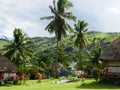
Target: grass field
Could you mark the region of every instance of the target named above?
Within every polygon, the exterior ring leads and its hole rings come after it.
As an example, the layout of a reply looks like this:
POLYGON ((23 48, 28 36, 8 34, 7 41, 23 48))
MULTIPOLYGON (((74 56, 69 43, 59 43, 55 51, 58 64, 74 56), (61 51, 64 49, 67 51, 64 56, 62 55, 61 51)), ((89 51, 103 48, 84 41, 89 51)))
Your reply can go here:
POLYGON ((100 83, 96 83, 93 79, 89 79, 85 80, 84 85, 81 81, 73 82, 58 84, 56 84, 55 81, 57 80, 53 79, 53 80, 48 79, 48 81, 46 78, 44 81, 43 79, 41 83, 37 83, 37 82, 36 80, 32 80, 26 81, 26 84, 24 85, 10 85, 0 86, 0 90, 98 90, 96 89, 101 90, 120 90, 120 87, 119 87, 115 85, 106 84, 100 83))

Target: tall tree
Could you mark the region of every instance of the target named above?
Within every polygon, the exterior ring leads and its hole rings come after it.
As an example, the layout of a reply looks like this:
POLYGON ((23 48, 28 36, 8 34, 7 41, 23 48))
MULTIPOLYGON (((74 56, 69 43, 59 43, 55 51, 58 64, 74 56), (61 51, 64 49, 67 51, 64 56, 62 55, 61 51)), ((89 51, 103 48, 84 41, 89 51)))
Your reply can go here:
POLYGON ((101 55, 102 49, 100 46, 100 40, 99 42, 98 38, 94 37, 93 40, 93 47, 89 55, 89 57, 91 61, 93 64, 93 65, 98 66, 99 66, 99 56, 101 55))
POLYGON ((87 23, 84 21, 82 21, 78 20, 77 24, 74 25, 75 29, 75 37, 76 35, 75 45, 79 50, 79 61, 80 59, 80 53, 84 48, 85 47, 86 47, 87 42, 86 33, 88 29, 87 28, 88 23, 87 23))
POLYGON ((39 67, 39 71, 40 69, 44 70, 46 68, 44 67, 51 66, 49 65, 53 62, 52 61, 48 54, 43 54, 39 55, 37 59, 35 59, 37 60, 31 63, 35 63, 35 65, 39 67))
POLYGON ((32 57, 33 53, 33 52, 29 47, 28 49, 28 45, 32 44, 34 42, 29 38, 28 38, 26 34, 23 33, 21 29, 17 28, 18 29, 15 29, 13 33, 14 37, 14 39, 13 40, 9 40, 6 38, 8 42, 8 44, 4 46, 5 54, 6 58, 7 57, 12 61, 19 67, 21 66, 19 65, 24 65, 25 68, 25 62, 27 62, 27 60, 28 60, 32 57))
POLYGON ((53 0, 53 6, 49 6, 50 10, 51 11, 53 15, 51 16, 44 17, 40 18, 43 20, 44 19, 51 20, 51 21, 47 26, 45 29, 45 30, 49 30, 47 31, 51 33, 55 33, 55 34, 57 41, 57 56, 56 54, 57 58, 56 62, 60 61, 58 59, 58 53, 59 41, 61 41, 62 35, 64 38, 67 34, 67 31, 72 31, 72 29, 70 25, 65 21, 68 20, 74 20, 75 22, 76 18, 72 13, 73 12, 69 12, 67 11, 71 6, 72 8, 73 4, 67 0, 58 0, 56 3, 56 0, 53 0))

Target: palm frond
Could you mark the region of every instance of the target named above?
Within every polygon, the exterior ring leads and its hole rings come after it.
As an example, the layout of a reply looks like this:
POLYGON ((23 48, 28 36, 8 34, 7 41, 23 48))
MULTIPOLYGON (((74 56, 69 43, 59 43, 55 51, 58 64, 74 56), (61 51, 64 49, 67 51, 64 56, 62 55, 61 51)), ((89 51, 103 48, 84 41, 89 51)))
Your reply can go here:
POLYGON ((44 20, 44 19, 49 20, 54 19, 54 16, 49 16, 45 17, 42 17, 39 19, 44 20))
POLYGON ((86 29, 86 28, 88 24, 86 22, 78 20, 78 23, 76 24, 74 24, 75 30, 75 32, 77 36, 75 43, 76 47, 80 47, 78 48, 82 50, 85 46, 86 48, 87 42, 87 40, 85 34, 86 33, 88 29, 86 29))
POLYGON ((52 14, 57 15, 57 10, 51 6, 49 6, 49 7, 51 11, 51 13, 54 13, 52 14))
POLYGON ((76 16, 73 15, 72 12, 67 12, 62 15, 68 20, 71 20, 76 21, 77 17, 76 19, 76 16))
POLYGON ((23 33, 21 29, 17 28, 19 29, 15 29, 13 33, 14 33, 14 40, 10 41, 9 42, 7 45, 5 45, 3 49, 5 50, 5 56, 7 57, 19 66, 23 61, 22 62, 23 58, 26 59, 24 57, 28 56, 28 55, 32 56, 30 54, 26 54, 29 52, 30 53, 32 52, 28 49, 28 45, 32 43, 32 40, 31 42, 30 38, 27 37, 26 34, 23 33))
POLYGON ((46 27, 45 30, 48 30, 49 33, 53 33, 56 32, 57 26, 56 25, 56 21, 55 20, 51 21, 46 27))

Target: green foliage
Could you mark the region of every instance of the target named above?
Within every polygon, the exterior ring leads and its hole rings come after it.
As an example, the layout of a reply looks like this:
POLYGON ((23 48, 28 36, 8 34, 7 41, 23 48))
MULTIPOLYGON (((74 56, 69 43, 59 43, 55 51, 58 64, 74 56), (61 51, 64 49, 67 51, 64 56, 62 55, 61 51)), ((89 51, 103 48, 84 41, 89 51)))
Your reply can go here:
POLYGON ((99 65, 99 57, 101 54, 101 47, 99 47, 95 50, 92 50, 90 56, 91 54, 90 59, 94 66, 95 64, 95 66, 99 65))
POLYGON ((13 33, 14 37, 14 39, 12 40, 7 40, 8 42, 8 44, 4 45, 3 51, 4 49, 5 51, 5 56, 7 57, 12 61, 19 67, 21 64, 25 64, 28 60, 30 60, 31 57, 32 59, 33 52, 30 47, 29 49, 28 46, 28 45, 33 44, 32 40, 31 39, 27 37, 27 35, 23 33, 21 29, 17 28, 19 29, 15 29, 13 33))
POLYGON ((98 67, 93 67, 92 71, 94 79, 95 79, 97 82, 100 77, 100 69, 96 68, 98 67))
POLYGON ((49 6, 50 9, 53 15, 53 16, 42 17, 41 19, 44 20, 42 19, 52 20, 47 26, 45 29, 49 31, 51 33, 55 33, 58 43, 60 41, 62 36, 66 36, 67 32, 66 34, 66 30, 71 31, 72 29, 68 23, 67 24, 66 19, 70 20, 74 20, 75 22, 76 18, 72 13, 73 12, 67 12, 68 9, 73 6, 72 3, 67 0, 58 0, 56 4, 56 0, 53 1, 53 6, 49 6))
POLYGON ((59 56, 58 57, 59 62, 67 66, 67 64, 68 66, 71 61, 69 58, 70 58, 70 55, 69 57, 70 53, 68 53, 65 51, 65 47, 64 49, 62 45, 61 45, 58 51, 59 56))
MULTIPOLYGON (((35 43, 30 46, 34 49, 35 53, 42 53, 47 50, 51 52, 56 48, 56 39, 53 37, 48 37, 50 38, 44 37, 36 37, 32 38, 34 42, 35 43)), ((120 33, 111 33, 113 34, 108 33, 104 33, 98 32, 99 33, 94 32, 96 33, 92 32, 87 32, 89 33, 85 35, 90 38, 89 42, 90 40, 89 45, 88 51, 89 50, 93 47, 92 45, 92 41, 95 36, 98 40, 99 38, 100 44, 100 45, 102 48, 102 49, 106 48, 107 45, 111 42, 116 39, 120 36, 120 33), (112 34, 112 38, 110 38, 111 36, 112 34), (105 35, 102 35, 103 34, 105 35)), ((74 49, 70 52, 74 52, 77 51, 77 50, 74 45, 75 37, 74 38, 70 36, 67 37, 62 39, 61 42, 64 46, 65 49, 69 47, 73 48, 74 49)), ((9 41, 2 39, 0 39, 0 52, 5 52, 5 50, 3 50, 3 46, 4 46, 9 43, 7 42, 9 41)), ((48 51, 47 55, 49 53, 48 51)))
POLYGON ((99 66, 100 62, 99 64, 99 56, 101 55, 102 49, 100 46, 100 42, 95 36, 92 41, 92 49, 89 50, 88 54, 89 58, 94 66, 99 66))
POLYGON ((84 21, 82 21, 78 20, 78 23, 74 25, 75 27, 75 34, 76 38, 75 42, 75 46, 79 48, 79 50, 82 50, 87 44, 87 42, 86 33, 88 29, 87 28, 88 23, 87 23, 84 21))
POLYGON ((37 66, 38 64, 39 70, 42 69, 44 70, 46 66, 49 66, 52 61, 50 57, 46 54, 42 54, 39 56, 38 57, 36 61, 37 66))
POLYGON ((79 59, 77 59, 77 63, 75 67, 79 70, 84 70, 85 68, 88 64, 89 63, 85 60, 88 60, 88 56, 86 51, 82 51, 80 54, 81 58, 79 59))

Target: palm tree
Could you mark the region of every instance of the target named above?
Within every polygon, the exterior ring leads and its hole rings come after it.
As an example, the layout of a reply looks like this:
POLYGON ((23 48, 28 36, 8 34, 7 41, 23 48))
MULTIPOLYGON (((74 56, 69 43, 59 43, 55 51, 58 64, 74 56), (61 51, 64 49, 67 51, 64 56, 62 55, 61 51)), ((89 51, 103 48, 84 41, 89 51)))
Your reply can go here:
POLYGON ((68 20, 74 20, 75 22, 76 18, 72 13, 73 12, 67 12, 68 9, 73 6, 72 3, 67 0, 58 0, 57 4, 55 0, 53 0, 53 6, 49 6, 50 9, 53 15, 52 16, 42 17, 41 20, 45 19, 50 20, 52 21, 47 25, 48 26, 44 29, 47 30, 48 30, 49 33, 55 33, 55 36, 57 40, 57 58, 56 62, 58 63, 59 62, 58 57, 58 53, 59 41, 61 41, 61 38, 66 36, 67 35, 67 31, 71 32, 72 30, 71 26, 65 21, 68 20))
POLYGON ((19 67, 21 66, 19 65, 24 65, 24 69, 25 67, 25 62, 27 62, 27 60, 28 60, 32 57, 33 53, 33 52, 29 47, 28 49, 28 45, 32 44, 33 43, 31 39, 27 37, 27 35, 22 33, 22 30, 18 28, 19 29, 15 29, 13 33, 14 35, 14 40, 9 40, 6 38, 8 42, 8 44, 4 46, 5 54, 6 58, 7 57, 19 67))
POLYGON ((94 37, 93 40, 93 47, 90 54, 89 55, 90 59, 93 64, 93 65, 98 66, 99 66, 99 56, 101 55, 102 49, 100 46, 100 42, 98 38, 94 37))
POLYGON ((80 59, 80 53, 84 48, 85 46, 86 48, 87 42, 86 33, 88 29, 87 28, 88 23, 87 23, 84 21, 82 21, 78 20, 78 23, 74 25, 75 29, 75 36, 77 36, 74 44, 75 44, 75 45, 79 50, 79 61, 80 59))

